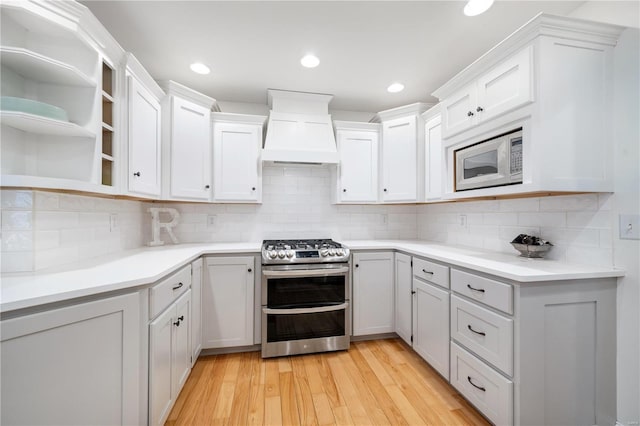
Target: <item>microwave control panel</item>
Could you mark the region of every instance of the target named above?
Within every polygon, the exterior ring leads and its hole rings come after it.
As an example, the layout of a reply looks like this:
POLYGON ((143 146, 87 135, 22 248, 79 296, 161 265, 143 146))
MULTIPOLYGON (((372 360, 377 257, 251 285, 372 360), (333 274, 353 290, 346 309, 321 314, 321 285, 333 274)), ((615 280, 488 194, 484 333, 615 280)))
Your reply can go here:
POLYGON ((522 174, 522 137, 518 137, 510 140, 510 175, 522 174))

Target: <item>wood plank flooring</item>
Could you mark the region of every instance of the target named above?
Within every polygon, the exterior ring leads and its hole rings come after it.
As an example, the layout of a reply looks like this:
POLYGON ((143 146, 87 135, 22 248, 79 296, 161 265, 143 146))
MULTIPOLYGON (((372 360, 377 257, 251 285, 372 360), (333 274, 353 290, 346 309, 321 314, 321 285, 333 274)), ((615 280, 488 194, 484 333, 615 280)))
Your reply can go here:
POLYGON ((231 354, 202 357, 198 360, 165 425, 381 425, 485 425, 490 424, 422 359, 399 339, 385 339, 352 343, 349 351, 305 355, 262 360, 259 352, 231 354))

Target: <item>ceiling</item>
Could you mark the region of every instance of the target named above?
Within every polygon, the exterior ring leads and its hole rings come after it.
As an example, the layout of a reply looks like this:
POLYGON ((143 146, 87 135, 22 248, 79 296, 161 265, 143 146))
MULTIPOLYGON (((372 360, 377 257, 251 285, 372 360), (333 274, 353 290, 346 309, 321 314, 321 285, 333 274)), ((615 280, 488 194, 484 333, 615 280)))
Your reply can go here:
POLYGON ((483 15, 472 17, 463 16, 464 1, 176 1, 87 1, 83 2, 127 51, 132 52, 156 80, 171 79, 221 101, 266 103, 266 89, 270 88, 331 94, 335 96, 330 106, 334 110, 374 112, 419 101, 434 102, 433 91, 539 12, 567 15, 583 3, 578 1, 498 1, 483 15), (309 51, 320 57, 320 65, 313 69, 302 68, 299 61, 309 51), (203 76, 192 72, 188 66, 197 60, 211 67, 211 74, 203 76), (385 89, 396 80, 405 84, 405 91, 393 94, 385 89))

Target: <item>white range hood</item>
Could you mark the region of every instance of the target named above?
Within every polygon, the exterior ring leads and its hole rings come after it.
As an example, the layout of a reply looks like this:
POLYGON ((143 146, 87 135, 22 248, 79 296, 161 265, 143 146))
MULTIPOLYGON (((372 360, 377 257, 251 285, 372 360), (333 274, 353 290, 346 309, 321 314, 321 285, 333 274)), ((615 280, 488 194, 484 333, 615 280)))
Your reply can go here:
POLYGON ((268 89, 268 103, 271 110, 268 121, 267 130, 262 156, 262 162, 275 162, 321 164, 338 164, 338 156, 331 118, 328 112, 328 105, 333 95, 317 94, 268 89))

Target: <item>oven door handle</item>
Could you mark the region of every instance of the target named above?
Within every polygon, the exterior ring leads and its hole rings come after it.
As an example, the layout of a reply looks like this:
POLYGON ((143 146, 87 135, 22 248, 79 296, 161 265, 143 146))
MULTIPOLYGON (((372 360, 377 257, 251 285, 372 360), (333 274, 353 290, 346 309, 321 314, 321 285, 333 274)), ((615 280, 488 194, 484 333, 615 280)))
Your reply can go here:
POLYGON ((306 308, 279 309, 263 308, 263 312, 268 315, 273 314, 282 315, 299 314, 320 313, 341 310, 347 308, 349 302, 347 302, 337 305, 324 306, 320 307, 306 308))
POLYGON ((349 267, 339 267, 341 268, 329 269, 318 269, 296 270, 284 270, 280 271, 272 270, 263 270, 262 272, 265 277, 305 277, 328 276, 341 275, 345 274, 349 272, 349 267))

